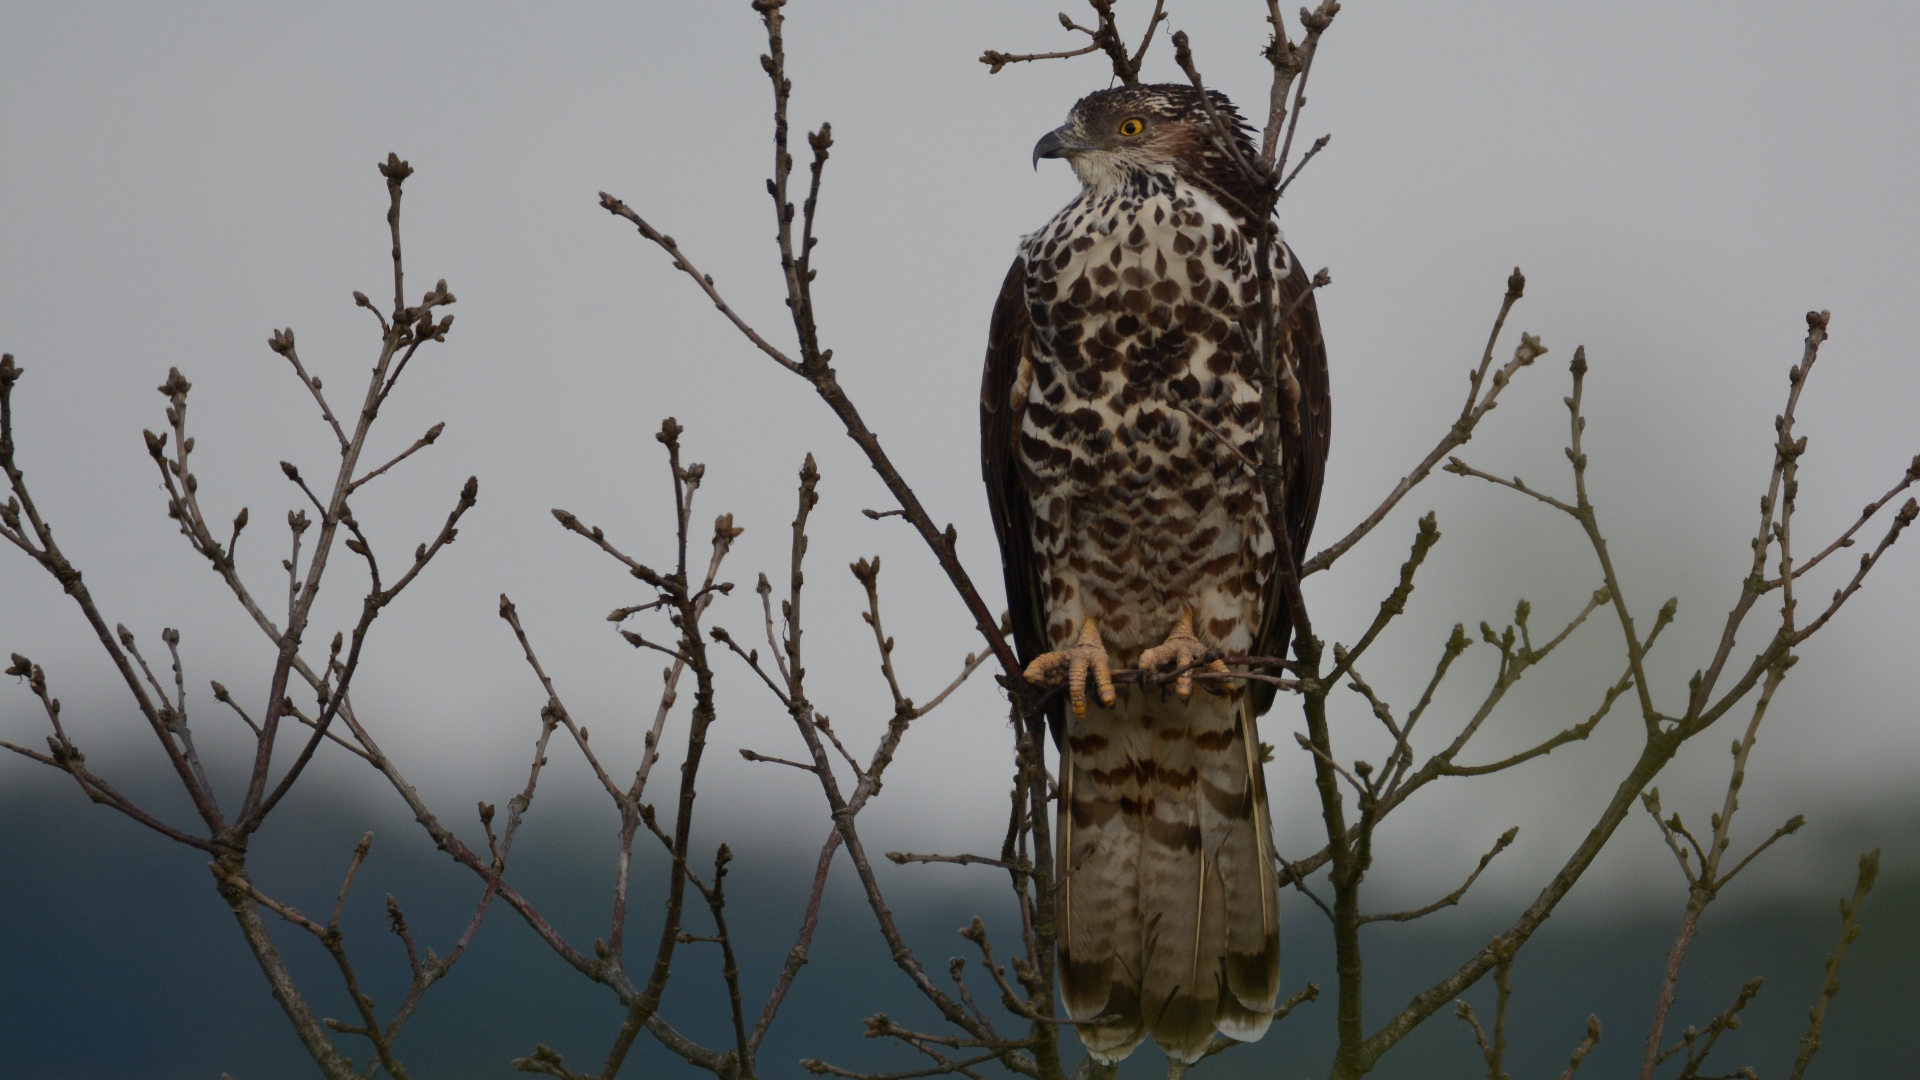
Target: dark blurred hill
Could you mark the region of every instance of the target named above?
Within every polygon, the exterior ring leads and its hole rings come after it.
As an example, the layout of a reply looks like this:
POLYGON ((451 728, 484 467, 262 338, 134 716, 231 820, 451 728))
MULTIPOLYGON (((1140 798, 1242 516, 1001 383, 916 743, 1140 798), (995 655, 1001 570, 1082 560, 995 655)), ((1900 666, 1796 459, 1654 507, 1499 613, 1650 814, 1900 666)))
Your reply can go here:
MULTIPOLYGON (((224 1071, 238 1080, 313 1075, 194 853, 162 841, 47 776, 0 791, 0 1076, 13 1080, 212 1080, 224 1071)), ((471 877, 433 850, 412 822, 342 796, 299 792, 257 843, 256 877, 272 894, 323 919, 354 841, 370 826, 378 836, 342 923, 375 1000, 390 1006, 404 991, 404 954, 384 926, 383 894, 399 897, 421 945, 444 949, 463 925, 479 892, 471 877)), ((547 1042, 575 1067, 596 1066, 619 1020, 610 996, 560 963, 507 908, 496 905, 471 952, 428 999, 399 1046, 417 1077, 509 1077, 509 1060, 547 1042)), ((1607 1033, 1581 1076, 1626 1076, 1634 1067, 1677 911, 1553 919, 1515 965, 1511 1075, 1558 1076, 1591 1011, 1600 1015, 1607 1033)), ((1834 900, 1760 898, 1711 910, 1684 972, 1673 1032, 1718 1013, 1747 978, 1766 975, 1765 989, 1714 1058, 1716 1074, 1752 1064, 1766 1080, 1786 1075, 1839 923, 1834 900)), ((847 867, 840 866, 812 956, 761 1054, 765 1076, 800 1076, 799 1057, 823 1057, 853 1068, 917 1069, 905 1051, 861 1039, 861 1018, 883 1010, 908 1025, 935 1026, 888 957, 847 867)), ((1893 871, 1868 902, 1813 1077, 1911 1077, 1920 1073, 1920 874, 1893 871)), ((580 946, 603 934, 612 840, 606 818, 537 803, 510 874, 580 946)), ((796 930, 811 851, 793 851, 789 860, 740 859, 728 883, 749 1011, 755 1011, 796 930)), ((1495 905, 1377 929, 1367 987, 1375 1022, 1487 940, 1495 905)), ((971 950, 953 931, 977 913, 1004 934, 1012 911, 997 876, 977 869, 938 868, 935 889, 888 867, 896 913, 930 969, 971 950)), ((1208 1062, 1202 1076, 1323 1076, 1331 1041, 1329 1000, 1303 1008, 1260 1043, 1208 1062)), ((730 1031, 713 945, 683 945, 663 1015, 688 1034, 721 1045, 730 1031)), ((1484 1076, 1466 1026, 1443 1012, 1389 1056, 1375 1075, 1388 1079, 1484 1076)), ((1285 981, 1331 983, 1330 941, 1312 907, 1289 900, 1285 981)), ((276 923, 284 949, 321 1016, 350 1015, 327 957, 305 934, 276 923)), ((649 850, 638 867, 630 957, 652 949, 661 863, 649 850)), ((696 1072, 644 1041, 626 1075, 692 1077, 696 1072)), ((1141 1052, 1124 1073, 1159 1076, 1158 1054, 1141 1052)), ((1490 1018, 1491 984, 1469 997, 1490 1018)), ((1841 894, 1845 882, 1801 895, 1841 894)), ((703 908, 689 928, 705 933, 703 908)))

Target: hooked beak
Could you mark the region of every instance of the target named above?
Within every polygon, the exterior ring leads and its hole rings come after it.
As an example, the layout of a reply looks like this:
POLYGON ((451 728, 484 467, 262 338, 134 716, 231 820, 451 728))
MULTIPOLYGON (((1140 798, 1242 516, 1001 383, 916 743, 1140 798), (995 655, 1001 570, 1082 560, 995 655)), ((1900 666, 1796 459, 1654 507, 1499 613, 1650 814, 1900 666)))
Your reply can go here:
POLYGON ((1088 148, 1074 137, 1067 127, 1063 126, 1042 137, 1034 147, 1032 159, 1033 165, 1036 170, 1038 161, 1043 158, 1064 158, 1088 148))

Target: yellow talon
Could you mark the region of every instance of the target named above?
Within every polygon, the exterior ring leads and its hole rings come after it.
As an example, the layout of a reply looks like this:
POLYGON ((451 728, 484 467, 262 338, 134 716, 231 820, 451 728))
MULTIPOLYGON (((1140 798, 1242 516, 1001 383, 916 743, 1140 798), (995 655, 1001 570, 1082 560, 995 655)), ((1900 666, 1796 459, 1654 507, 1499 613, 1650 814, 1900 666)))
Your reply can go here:
POLYGON ((1067 670, 1067 688, 1074 717, 1085 717, 1087 710, 1085 685, 1090 673, 1102 705, 1109 708, 1117 701, 1112 681, 1109 657, 1100 634, 1096 617, 1088 616, 1084 621, 1078 640, 1070 649, 1049 652, 1035 659, 1023 673, 1027 681, 1036 684, 1044 683, 1064 665, 1067 670))
MULTIPOLYGON (((1188 666, 1205 655, 1208 650, 1194 635, 1192 609, 1188 608, 1183 610, 1175 626, 1163 643, 1142 652, 1137 663, 1143 671, 1170 665, 1184 669, 1176 677, 1174 691, 1183 702, 1190 697, 1192 685, 1192 671, 1188 666)), ((1208 672, 1225 673, 1228 669, 1223 661, 1216 659, 1205 665, 1208 672)))

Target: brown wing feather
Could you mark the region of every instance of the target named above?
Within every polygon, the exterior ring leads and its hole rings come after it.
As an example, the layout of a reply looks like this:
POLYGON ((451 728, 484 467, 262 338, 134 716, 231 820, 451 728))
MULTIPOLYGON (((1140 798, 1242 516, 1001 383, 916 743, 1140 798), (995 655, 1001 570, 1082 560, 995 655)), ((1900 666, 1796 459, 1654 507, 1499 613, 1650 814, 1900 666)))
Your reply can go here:
MULTIPOLYGON (((1001 551, 1007 601, 1017 655, 1024 665, 1047 650, 1045 595, 1032 545, 1031 504, 1018 467, 1016 451, 1021 415, 1009 398, 1021 365, 1029 357, 1032 335, 1032 319, 1027 307, 1024 259, 1016 257, 1003 283, 993 311, 984 366, 980 408, 982 443, 982 467, 993 525, 1001 551)), ((1056 701, 1049 709, 1049 721, 1056 743, 1063 737, 1064 703, 1056 701)))
MULTIPOLYGON (((1297 565, 1311 555, 1307 548, 1317 513, 1330 441, 1331 408, 1326 354, 1314 299, 1308 295, 1299 305, 1282 346, 1292 351, 1301 390, 1301 422, 1298 436, 1283 424, 1280 434, 1284 492, 1284 515, 1297 565)), ((1255 655, 1282 656, 1289 649, 1292 626, 1281 591, 1279 575, 1275 575, 1270 587, 1261 629, 1255 644, 1255 655)), ((1289 253, 1290 275, 1276 283, 1276 304, 1284 311, 1310 290, 1310 281, 1298 260, 1289 253)), ((1276 689, 1269 684, 1253 684, 1255 715, 1264 713, 1270 706, 1276 689)))

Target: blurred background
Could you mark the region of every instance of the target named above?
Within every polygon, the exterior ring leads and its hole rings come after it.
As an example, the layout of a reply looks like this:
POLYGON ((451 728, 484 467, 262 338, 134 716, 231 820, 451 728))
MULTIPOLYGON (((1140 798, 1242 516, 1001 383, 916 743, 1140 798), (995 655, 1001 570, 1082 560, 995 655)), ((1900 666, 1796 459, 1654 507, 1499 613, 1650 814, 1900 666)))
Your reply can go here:
MULTIPOLYGON (((847 562, 882 555, 882 599, 907 693, 930 698, 979 646, 963 610, 907 525, 860 516, 889 498, 810 390, 749 347, 651 247, 596 205, 604 189, 677 238, 742 315, 779 343, 789 338, 766 198, 771 124, 759 21, 744 3, 698 4, 0 5, 0 343, 27 371, 14 396, 19 465, 104 612, 157 652, 163 626, 182 630, 191 715, 215 776, 237 791, 247 749, 205 688, 215 678, 256 708, 272 651, 169 522, 139 430, 161 427, 166 369, 187 375, 201 500, 215 522, 251 508, 239 563, 261 595, 278 591, 281 513, 298 505, 276 462, 323 470, 332 438, 266 336, 287 325, 341 409, 378 352, 378 329, 349 293, 388 294, 385 190, 373 165, 394 150, 415 167, 403 213, 411 299, 443 276, 459 299, 448 343, 422 351, 383 413, 367 458, 378 463, 442 420, 441 441, 356 497, 354 510, 390 563, 436 531, 468 474, 481 486, 460 538, 378 623, 354 693, 361 714, 443 817, 477 842, 467 806, 519 790, 543 697, 494 610, 508 593, 566 700, 617 773, 634 766, 661 667, 614 636, 604 613, 651 597, 547 513, 565 506, 653 564, 670 561, 670 488, 654 431, 671 414, 707 475, 696 516, 732 511, 745 531, 723 577, 743 585, 712 617, 743 635, 758 627, 753 575, 784 570, 795 470, 812 451, 824 474, 810 558, 808 664, 815 699, 863 755, 891 713, 847 562)), ((1671 595, 1681 614, 1651 660, 1656 701, 1676 710, 1736 596, 1807 309, 1832 309, 1832 334, 1804 398, 1798 550, 1836 536, 1920 451, 1908 319, 1919 278, 1917 9, 1886 3, 1699 5, 1355 2, 1323 40, 1296 146, 1334 134, 1280 207, 1289 242, 1335 282, 1320 294, 1338 411, 1317 544, 1344 535, 1450 426, 1513 265, 1529 277, 1500 354, 1526 329, 1552 350, 1510 388, 1462 456, 1483 469, 1565 491, 1567 360, 1586 345, 1591 490, 1640 625, 1671 595)), ((937 6, 804 1, 787 9, 795 127, 835 126, 816 260, 822 335, 852 396, 997 604, 998 565, 975 465, 977 379, 989 307, 1015 245, 1075 191, 1063 164, 1028 168, 1032 143, 1110 75, 1097 56, 986 71, 978 54, 1078 48, 1045 7, 1011 2, 937 6)), ((1912 1075, 1920 865, 1912 620, 1920 563, 1898 548, 1803 657, 1774 703, 1749 769, 1735 852, 1802 812, 1810 825, 1767 855, 1707 916, 1670 1031, 1708 1019, 1753 975, 1770 981, 1717 1062, 1785 1072, 1862 849, 1886 855, 1814 1075, 1912 1075)), ((13 754, 0 761, 0 1076, 261 1077, 300 1071, 301 1057, 196 857, 85 801, 69 781, 13 754)), ((1376 933, 1367 987, 1373 1024, 1459 962, 1526 904, 1586 831, 1636 749, 1638 724, 1624 711, 1583 742, 1503 777, 1432 787, 1383 829, 1371 896, 1377 909, 1421 904, 1452 889, 1503 829, 1523 828, 1458 910, 1376 933)), ((1418 515, 1434 509, 1444 533, 1405 615, 1363 670, 1405 712, 1454 624, 1504 626, 1523 597, 1543 637, 1574 614, 1600 579, 1575 526, 1508 493, 1438 474, 1307 594, 1323 637, 1352 642, 1389 589, 1418 515)), ((1651 821, 1634 817, 1515 967, 1518 1072, 1557 1073, 1592 1011, 1609 1031, 1588 1068, 1611 1076, 1636 1059, 1685 886, 1651 821)), ((379 837, 347 920, 383 1002, 398 999, 403 959, 380 929, 382 892, 397 894, 426 945, 450 943, 478 890, 433 850, 379 779, 327 754, 256 845, 262 887, 309 912, 325 910, 360 833, 379 837)), ((737 748, 795 756, 785 712, 739 670, 728 669, 703 779, 696 849, 731 843, 749 1002, 763 994, 798 922, 805 875, 830 823, 808 776, 739 759, 737 748)), ((421 1075, 501 1075, 537 1041, 597 1061, 618 1014, 501 908, 400 1045, 421 1075)), ((982 676, 915 728, 862 824, 872 850, 997 850, 1011 743, 1000 692, 982 676)), ((85 622, 47 574, 15 551, 0 552, 0 648, 41 662, 93 767, 178 823, 191 818, 85 622)), ((770 1072, 803 1055, 887 1070, 917 1066, 859 1037, 861 1016, 917 1014, 842 866, 815 956, 762 1058, 770 1072)), ((558 750, 518 850, 515 875, 577 942, 603 934, 616 820, 575 755, 558 750)), ((1492 761, 1589 715, 1623 664, 1619 631, 1597 617, 1509 696, 1467 758, 1492 761)), ((978 867, 880 868, 927 963, 963 950, 952 930, 977 912, 1010 935, 1004 887, 978 867)), ((1171 4, 1208 80, 1255 114, 1268 86, 1262 4, 1171 4)), ((1293 856, 1316 849, 1317 812, 1284 704, 1267 719, 1277 843, 1293 856)), ((1324 1070, 1332 1010, 1326 1000, 1208 1069, 1302 1076, 1324 1070)), ((1724 791, 1733 719, 1688 748, 1659 782, 1666 807, 1703 824, 1724 791)), ((1463 1024, 1440 1016, 1382 1066, 1381 1076, 1473 1075, 1477 1058, 1463 1024)), ((1467 719, 1494 676, 1491 647, 1469 649, 1425 722, 1432 748, 1467 719)), ((717 977, 689 952, 667 1002, 670 1021, 719 1038, 717 977)), ((1333 983, 1320 915, 1288 898, 1287 983, 1333 983)), ((0 738, 38 746, 45 722, 24 686, 0 687, 0 738)), ((1379 761, 1387 746, 1356 697, 1336 719, 1343 755, 1379 761)), ((319 1010, 345 1015, 317 946, 283 936, 319 1010)), ((360 568, 336 561, 318 625, 351 625, 360 568)), ((1850 554, 1811 575, 1802 614, 1852 573, 1850 554)), ((1144 76, 1179 79, 1162 39, 1144 76)), ((1151 5, 1125 2, 1122 29, 1137 35, 1151 5)), ((1768 600, 1734 658, 1765 640, 1768 600)), ((642 884, 634 934, 658 912, 642 884)))

